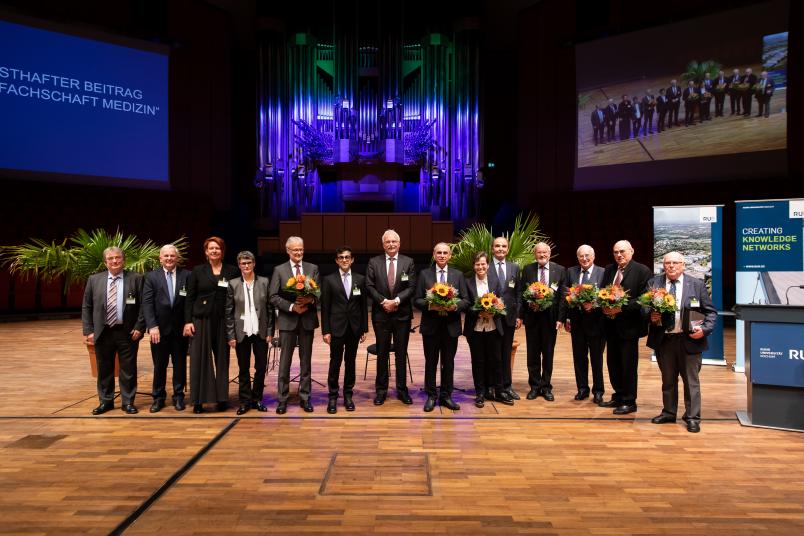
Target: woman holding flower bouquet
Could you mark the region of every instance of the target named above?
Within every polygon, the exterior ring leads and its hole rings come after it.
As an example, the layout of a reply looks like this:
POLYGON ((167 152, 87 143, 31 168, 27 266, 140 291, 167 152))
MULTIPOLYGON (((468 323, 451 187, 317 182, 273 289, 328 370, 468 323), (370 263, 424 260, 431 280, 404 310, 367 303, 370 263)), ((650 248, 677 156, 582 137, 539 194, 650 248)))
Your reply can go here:
POLYGON ((488 273, 488 255, 484 252, 478 252, 474 258, 474 269, 475 275, 467 280, 468 302, 473 305, 467 310, 463 333, 470 347, 473 377, 476 395, 475 407, 483 408, 486 390, 494 387, 494 400, 507 405, 513 405, 513 399, 502 387, 502 368, 501 357, 503 329, 502 318, 506 313, 505 304, 492 290, 489 284, 488 273), (493 385, 486 385, 486 378, 492 378, 493 385))

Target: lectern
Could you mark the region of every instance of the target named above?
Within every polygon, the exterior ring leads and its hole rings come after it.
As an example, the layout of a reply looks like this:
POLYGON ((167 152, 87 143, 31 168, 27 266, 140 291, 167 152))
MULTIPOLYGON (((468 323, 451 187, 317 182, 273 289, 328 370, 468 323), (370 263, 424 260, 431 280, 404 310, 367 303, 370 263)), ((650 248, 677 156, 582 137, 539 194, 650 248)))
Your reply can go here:
POLYGON ((741 425, 797 431, 804 431, 804 306, 766 305, 735 305, 736 317, 744 321, 745 372, 747 377, 747 410, 736 412, 741 425))

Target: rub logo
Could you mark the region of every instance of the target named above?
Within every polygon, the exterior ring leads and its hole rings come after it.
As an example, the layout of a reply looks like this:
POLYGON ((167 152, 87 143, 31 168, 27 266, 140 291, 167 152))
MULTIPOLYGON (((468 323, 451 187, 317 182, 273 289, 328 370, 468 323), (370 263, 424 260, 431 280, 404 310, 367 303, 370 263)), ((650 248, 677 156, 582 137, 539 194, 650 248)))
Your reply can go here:
POLYGON ((804 360, 804 350, 800 349, 790 349, 789 352, 789 359, 792 360, 804 360))

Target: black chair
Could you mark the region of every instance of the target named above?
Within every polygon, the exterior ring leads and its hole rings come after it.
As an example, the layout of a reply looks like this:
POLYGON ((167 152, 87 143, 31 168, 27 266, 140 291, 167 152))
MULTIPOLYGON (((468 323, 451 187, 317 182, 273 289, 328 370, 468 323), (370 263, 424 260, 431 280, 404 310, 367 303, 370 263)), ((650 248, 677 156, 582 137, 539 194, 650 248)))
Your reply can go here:
MULTIPOLYGON (((370 359, 369 355, 375 356, 372 360, 376 360, 377 352, 377 347, 376 343, 368 346, 367 345, 366 352, 367 350, 364 371, 364 381, 367 377, 367 372, 368 364, 370 359)), ((406 359, 410 378, 413 383, 413 377, 412 370, 410 362, 409 354, 406 352, 406 359)), ((393 343, 392 343, 389 350, 389 365, 394 364, 390 359, 390 354, 395 352, 395 348, 393 343)), ((415 326, 410 329, 410 333, 414 333, 419 326, 415 326)), ((390 371, 390 366, 389 367, 389 373, 390 371)))

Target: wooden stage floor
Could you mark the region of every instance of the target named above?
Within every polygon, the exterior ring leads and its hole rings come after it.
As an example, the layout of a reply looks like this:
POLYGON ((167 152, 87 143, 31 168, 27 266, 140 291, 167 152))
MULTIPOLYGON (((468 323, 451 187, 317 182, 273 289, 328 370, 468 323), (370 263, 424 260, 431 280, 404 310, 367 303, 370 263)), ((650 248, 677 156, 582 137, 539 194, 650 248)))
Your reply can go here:
MULTIPOLYGON (((423 359, 420 336, 411 337, 414 406, 405 406, 391 396, 383 407, 372 406, 374 364, 370 362, 368 379, 363 381, 364 344, 358 355, 357 412, 326 415, 326 390, 314 384, 315 413, 303 414, 293 395, 286 416, 274 414, 276 371, 268 372, 268 414, 251 411, 239 419, 233 410, 200 415, 168 409, 149 415, 150 396, 138 396, 139 415, 127 417, 118 409, 98 418, 89 414, 98 402, 78 319, 0 324, 0 454, 0 534, 155 534, 268 534, 433 534, 793 534, 804 529, 804 434, 740 427, 733 413, 745 407, 745 378, 726 367, 706 366, 702 372, 704 418, 701 434, 689 434, 682 424, 652 425, 649 419, 659 413, 661 402, 659 371, 643 344, 640 362, 639 411, 622 419, 588 401, 574 402, 575 387, 568 334, 559 335, 554 380, 556 402, 527 401, 525 353, 520 352, 515 367, 515 388, 524 398, 512 407, 489 403, 480 411, 473 406, 470 394, 456 393, 462 411, 422 412, 423 359)), ((456 362, 456 386, 471 387, 468 349, 462 338, 456 362)), ((324 381, 329 352, 318 336, 314 348, 313 378, 324 381)), ((148 345, 140 348, 139 385, 142 393, 150 392, 151 366, 148 345)), ((734 330, 727 332, 727 360, 734 361, 734 330)), ((231 404, 236 405, 236 385, 230 385, 231 404)), ((229 377, 236 377, 235 359, 229 377)))

